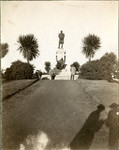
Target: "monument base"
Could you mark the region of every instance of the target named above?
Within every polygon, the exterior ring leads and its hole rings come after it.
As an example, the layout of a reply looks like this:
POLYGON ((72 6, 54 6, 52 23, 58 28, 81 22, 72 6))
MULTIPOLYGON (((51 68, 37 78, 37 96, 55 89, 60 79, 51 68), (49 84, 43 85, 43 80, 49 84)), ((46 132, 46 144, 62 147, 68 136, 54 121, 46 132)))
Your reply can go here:
POLYGON ((61 59, 65 60, 65 56, 66 52, 63 48, 59 48, 56 52, 56 57, 57 61, 61 60, 61 59))
MULTIPOLYGON (((70 70, 66 69, 63 69, 60 73, 60 74, 55 77, 55 80, 70 80, 71 76, 71 74, 70 70)), ((78 79, 78 75, 75 75, 75 80, 78 79)))

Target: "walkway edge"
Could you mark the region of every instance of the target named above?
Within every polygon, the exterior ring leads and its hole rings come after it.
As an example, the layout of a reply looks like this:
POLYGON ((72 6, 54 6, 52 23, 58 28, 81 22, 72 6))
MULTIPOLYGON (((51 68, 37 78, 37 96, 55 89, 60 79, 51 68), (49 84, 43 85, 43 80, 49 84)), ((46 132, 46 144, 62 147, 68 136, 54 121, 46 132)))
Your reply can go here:
POLYGON ((40 80, 38 79, 37 79, 25 87, 21 89, 20 89, 17 91, 2 98, 2 102, 3 102, 8 99, 10 98, 21 91, 22 91, 30 86, 36 82, 40 80))

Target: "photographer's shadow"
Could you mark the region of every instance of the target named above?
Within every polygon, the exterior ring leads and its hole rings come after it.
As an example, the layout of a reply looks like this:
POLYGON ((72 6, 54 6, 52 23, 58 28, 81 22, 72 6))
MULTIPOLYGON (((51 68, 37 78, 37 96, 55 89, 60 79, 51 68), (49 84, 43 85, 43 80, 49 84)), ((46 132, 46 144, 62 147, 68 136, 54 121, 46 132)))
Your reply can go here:
POLYGON ((99 131, 101 128, 104 122, 104 121, 100 119, 100 113, 105 109, 105 105, 104 107, 101 103, 97 108, 97 110, 92 112, 89 116, 88 118, 81 129, 77 134, 73 140, 70 144, 70 148, 73 150, 83 149, 88 150, 90 147, 94 138, 95 133, 99 131))

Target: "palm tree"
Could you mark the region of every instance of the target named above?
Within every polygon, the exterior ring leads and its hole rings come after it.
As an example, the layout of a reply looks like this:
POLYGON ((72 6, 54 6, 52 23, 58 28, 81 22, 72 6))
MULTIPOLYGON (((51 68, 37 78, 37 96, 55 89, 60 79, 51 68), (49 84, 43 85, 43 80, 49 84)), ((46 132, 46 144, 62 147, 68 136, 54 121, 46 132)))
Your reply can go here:
POLYGON ((90 58, 89 59, 90 62, 92 57, 93 58, 95 54, 96 51, 101 47, 100 44, 101 44, 100 39, 99 37, 93 34, 94 35, 89 34, 88 36, 84 38, 82 42, 83 42, 83 44, 82 53, 86 55, 86 58, 90 58))
POLYGON ((39 55, 38 45, 37 40, 34 36, 35 35, 30 34, 28 35, 24 36, 26 35, 20 36, 19 37, 17 42, 20 44, 18 50, 20 50, 21 54, 22 53, 24 58, 27 59, 28 64, 29 62, 29 61, 33 60, 35 58, 39 55))
POLYGON ((1 46, 1 56, 2 58, 5 57, 6 54, 8 53, 9 49, 8 50, 9 46, 7 43, 2 43, 1 46))

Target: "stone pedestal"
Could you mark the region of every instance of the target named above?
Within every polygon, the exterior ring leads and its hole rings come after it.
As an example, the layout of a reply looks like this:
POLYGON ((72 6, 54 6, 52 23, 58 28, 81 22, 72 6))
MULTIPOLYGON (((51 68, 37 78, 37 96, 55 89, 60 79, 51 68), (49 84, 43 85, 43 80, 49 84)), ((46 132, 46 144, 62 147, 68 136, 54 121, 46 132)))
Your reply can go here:
POLYGON ((59 48, 56 52, 56 61, 62 60, 60 59, 66 60, 66 52, 63 48, 59 48))
MULTIPOLYGON (((71 77, 71 73, 69 69, 64 69, 59 73, 60 74, 56 76, 55 79, 56 80, 70 80, 71 77)), ((75 79, 74 77, 75 80, 78 79, 78 75, 75 75, 75 79)))

